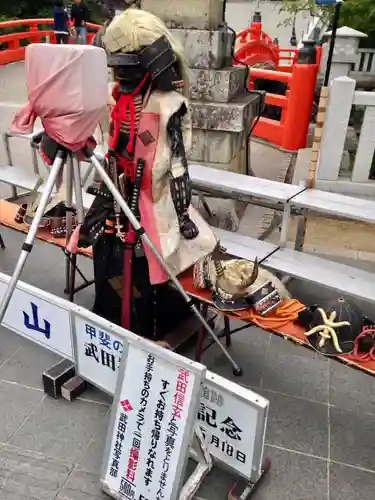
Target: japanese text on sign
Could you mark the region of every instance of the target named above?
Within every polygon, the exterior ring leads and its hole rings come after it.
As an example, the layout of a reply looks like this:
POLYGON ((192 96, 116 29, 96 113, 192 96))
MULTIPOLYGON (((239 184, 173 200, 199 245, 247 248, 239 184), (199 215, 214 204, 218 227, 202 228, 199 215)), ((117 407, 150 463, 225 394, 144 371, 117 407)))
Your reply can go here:
POLYGON ((236 445, 236 441, 241 441, 242 430, 235 422, 232 417, 228 416, 219 422, 217 419, 217 411, 201 402, 198 411, 198 423, 206 425, 200 425, 200 426, 204 439, 212 446, 219 449, 223 454, 243 464, 246 464, 246 454, 239 450, 236 445), (207 432, 208 428, 209 428, 211 432, 207 432))
POLYGON ((110 334, 104 332, 92 325, 85 323, 85 332, 90 339, 85 342, 85 356, 93 358, 96 362, 104 366, 108 367, 114 371, 117 369, 121 360, 121 356, 123 345, 119 340, 112 341, 110 334))
POLYGON ((122 366, 124 371, 115 394, 116 415, 111 434, 111 440, 107 448, 108 456, 104 484, 117 493, 119 499, 134 500, 176 500, 182 471, 186 463, 186 459, 193 431, 197 407, 196 403, 204 375, 204 367, 188 363, 189 369, 184 369, 185 363, 177 356, 178 365, 173 363, 175 354, 169 353, 159 358, 144 349, 139 349, 130 342, 125 352, 122 366), (114 455, 118 446, 116 435, 119 420, 122 414, 128 415, 125 437, 121 451, 121 458, 116 476, 111 473, 114 455), (172 362, 164 360, 164 356, 168 359, 172 358, 172 362))
POLYGON ((119 469, 119 462, 121 458, 122 452, 122 443, 125 437, 126 428, 127 424, 128 417, 125 413, 121 413, 117 428, 116 443, 113 451, 113 455, 112 462, 110 470, 110 476, 117 477, 119 469))
POLYGON ((181 413, 184 408, 185 395, 187 390, 188 384, 189 373, 185 370, 181 368, 178 372, 175 391, 173 396, 172 415, 170 420, 168 423, 164 449, 164 457, 162 465, 162 470, 159 481, 159 488, 157 492, 156 500, 162 500, 164 497, 164 489, 166 487, 172 454, 175 448, 175 439, 179 429, 178 422, 182 417, 181 413))
POLYGON ((164 419, 166 404, 166 396, 169 392, 167 388, 169 386, 169 382, 165 380, 162 380, 162 388, 159 394, 159 398, 157 403, 157 407, 154 414, 154 425, 151 434, 151 446, 148 452, 147 463, 147 467, 144 478, 146 487, 150 484, 152 480, 153 472, 155 468, 156 450, 160 441, 162 425, 164 419))
POLYGON ((118 371, 124 347, 127 345, 127 339, 117 332, 105 327, 100 326, 94 320, 90 320, 80 314, 75 314, 74 319, 76 342, 75 351, 76 349, 77 373, 84 378, 103 390, 113 394, 115 389, 118 371))

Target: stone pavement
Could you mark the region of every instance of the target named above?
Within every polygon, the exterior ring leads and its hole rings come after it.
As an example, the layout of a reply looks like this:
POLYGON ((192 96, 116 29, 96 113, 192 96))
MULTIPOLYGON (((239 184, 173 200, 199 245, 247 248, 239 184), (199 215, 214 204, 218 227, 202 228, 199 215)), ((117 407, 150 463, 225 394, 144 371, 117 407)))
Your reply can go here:
MULTIPOLYGON (((271 401, 265 452, 272 460, 272 469, 254 496, 253 500, 370 500, 375 490, 375 378, 319 356, 313 352, 251 326, 235 336, 231 352, 244 370, 243 377, 234 379, 226 361, 215 346, 206 352, 202 361, 210 370, 253 389, 271 401)), ((2 328, 0 334, 0 500, 103 500, 109 497, 100 492, 98 480, 110 408, 110 397, 91 387, 79 400, 69 403, 62 399, 55 401, 44 395, 42 389, 41 374, 58 360, 57 356, 2 328)), ((38 242, 26 265, 22 280, 63 297, 64 268, 61 249, 38 242)), ((225 500, 227 490, 233 481, 233 477, 216 468, 197 495, 207 500, 225 500)), ((1 228, 7 248, 0 251, 0 270, 8 274, 13 270, 23 238, 22 234, 1 228)), ((327 291, 292 281, 289 287, 294 296, 308 303, 330 296, 327 291)), ((77 302, 89 309, 93 299, 93 289, 87 289, 78 294, 77 302)), ((93 263, 81 257, 82 268, 91 276, 93 263)), ((343 260, 347 264, 357 265, 370 270, 374 268, 374 264, 343 260)), ((363 313, 371 314, 371 308, 363 306, 363 313)))

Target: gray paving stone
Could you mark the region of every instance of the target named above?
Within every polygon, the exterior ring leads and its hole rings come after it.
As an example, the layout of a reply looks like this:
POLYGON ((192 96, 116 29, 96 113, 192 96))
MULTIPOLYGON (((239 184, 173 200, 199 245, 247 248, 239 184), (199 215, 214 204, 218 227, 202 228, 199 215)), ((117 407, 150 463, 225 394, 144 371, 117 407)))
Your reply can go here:
POLYGON ((331 462, 330 467, 330 500, 367 500, 374 498, 375 486, 375 474, 370 472, 366 472, 358 469, 337 464, 331 462))
POLYGON ((270 405, 266 440, 267 444, 279 446, 284 448, 314 455, 326 458, 328 455, 328 409, 326 405, 295 398, 272 393, 264 390, 258 391, 270 401, 270 405))
MULTIPOLYGON (((252 497, 252 500, 327 500, 327 463, 322 460, 265 446, 265 455, 271 458, 271 468, 255 493, 252 497)), ((349 500, 349 498, 341 497, 341 500, 349 500)))
POLYGON ((84 401, 92 401, 100 403, 105 404, 109 407, 112 403, 113 397, 92 385, 88 383, 87 385, 87 389, 85 391, 78 399, 84 401))
MULTIPOLYGON (((42 372, 50 368, 62 358, 56 354, 49 351, 29 341, 25 340, 24 345, 18 350, 14 356, 1 366, 0 371, 0 380, 15 382, 30 387, 43 389, 42 376, 42 372)), ((13 335, 19 337, 15 332, 13 335)))
POLYGON ((317 358, 321 359, 325 359, 314 350, 300 345, 293 342, 283 337, 276 335, 271 335, 270 344, 270 348, 275 350, 279 353, 287 356, 291 355, 296 356, 302 356, 309 359, 313 359, 317 358))
MULTIPOLYGON (((47 272, 42 276, 32 278, 36 282, 32 283, 33 285, 44 289, 50 293, 68 300, 68 296, 64 293, 65 285, 65 263, 62 252, 60 259, 55 267, 47 272)), ((91 286, 81 291, 75 295, 74 302, 89 309, 93 306, 94 300, 94 286, 91 286)), ((83 282, 77 273, 76 278, 76 286, 81 285, 83 282)), ((83 264, 85 271, 89 269, 89 264, 82 259, 83 264)), ((92 274, 84 272, 87 279, 91 280, 92 274)))
POLYGON ((103 457, 106 441, 110 416, 109 412, 106 417, 104 417, 98 431, 92 439, 90 444, 79 463, 77 467, 79 469, 96 474, 100 473, 102 464, 103 457))
MULTIPOLYGON (((212 500, 227 500, 227 496, 229 491, 233 486, 236 481, 235 475, 229 472, 222 470, 218 467, 214 467, 211 472, 206 478, 196 494, 197 499, 212 500)), ((189 465, 186 472, 186 478, 192 473, 196 464, 189 461, 189 465)))
POLYGON ((108 500, 111 498, 100 490, 100 478, 99 473, 95 474, 79 470, 75 470, 71 475, 59 494, 56 498, 56 500, 108 500))
MULTIPOLYGON (((232 372, 232 368, 226 357, 216 345, 211 346, 204 354, 201 361, 206 365, 208 369, 239 384, 251 387, 259 387, 261 382, 261 376, 264 364, 265 354, 269 344, 269 334, 266 332, 256 327, 250 327, 237 333, 232 336, 232 345, 229 350, 230 354, 243 370, 243 375, 240 377, 235 377, 232 372)), ((238 327, 243 323, 239 321, 233 321, 231 326, 238 327)))
POLYGON ((69 402, 62 400, 54 400, 46 398, 37 410, 20 429, 11 441, 11 445, 26 448, 49 456, 71 461, 78 461, 89 445, 91 439, 100 427, 108 410, 107 406, 79 401, 69 402))
POLYGON ((371 415, 359 412, 355 412, 339 409, 341 408, 330 407, 330 432, 331 454, 331 460, 358 467, 366 468, 375 472, 375 441, 374 437, 375 423, 375 415, 371 415))
POLYGON ((330 365, 330 403, 341 408, 356 411, 361 413, 366 412, 375 414, 375 378, 337 362, 331 360, 330 365))
POLYGON ((27 340, 24 339, 20 336, 15 333, 8 330, 0 326, 0 367, 23 346, 27 344, 27 340))
POLYGON ((33 412, 44 396, 43 392, 32 389, 25 388, 18 385, 8 383, 0 382, 0 442, 5 443, 10 439, 13 434, 30 414, 33 412))
POLYGON ((0 453, 0 496, 1 500, 11 500, 16 499, 29 500, 51 500, 55 499, 58 492, 65 482, 73 467, 73 464, 65 463, 34 453, 6 446, 0 453))
POLYGON ((289 342, 289 349, 283 345, 284 349, 280 349, 280 345, 284 341, 276 342, 272 339, 270 348, 267 351, 262 378, 262 388, 271 390, 277 392, 288 394, 324 403, 328 403, 329 361, 323 357, 318 358, 305 349, 307 355, 300 355, 298 351, 304 347, 298 347, 289 342))
MULTIPOLYGON (((31 276, 35 275, 41 277, 44 273, 53 268, 61 258, 62 252, 57 248, 36 240, 32 251, 28 257, 20 279, 27 282, 31 276), (41 255, 44 258, 41 260, 41 255)), ((24 234, 16 231, 7 229, 2 227, 1 231, 6 247, 0 250, 0 266, 1 272, 11 275, 13 272, 21 251, 21 247, 25 238, 24 234)))

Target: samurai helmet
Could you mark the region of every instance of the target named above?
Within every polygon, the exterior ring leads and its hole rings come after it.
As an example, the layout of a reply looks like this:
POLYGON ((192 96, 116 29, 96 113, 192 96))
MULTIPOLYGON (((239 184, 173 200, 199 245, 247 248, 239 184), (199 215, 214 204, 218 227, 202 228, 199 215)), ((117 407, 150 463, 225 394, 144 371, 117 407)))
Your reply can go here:
POLYGON ((213 286, 212 290, 214 303, 218 309, 226 310, 231 309, 245 309, 249 307, 249 303, 246 300, 250 293, 249 288, 257 279, 259 270, 257 260, 255 260, 250 274, 249 267, 245 264, 249 261, 241 260, 234 261, 234 265, 225 266, 221 259, 222 256, 220 244, 218 244, 212 254, 210 267, 209 265, 210 281, 213 286))
POLYGON ((253 261, 233 258, 225 254, 225 249, 218 243, 213 253, 200 260, 194 265, 193 272, 194 286, 198 289, 211 289, 213 304, 219 309, 225 311, 245 310, 254 307, 257 312, 262 315, 277 306, 282 300, 290 298, 290 294, 280 280, 269 271, 259 266, 257 259, 253 261))
POLYGON ((107 53, 108 66, 112 68, 114 80, 120 82, 125 92, 132 91, 132 87, 136 88, 143 79, 147 78, 152 84, 153 88, 163 91, 178 90, 183 91, 187 96, 188 90, 188 67, 183 48, 163 22, 156 16, 146 11, 135 8, 132 6, 114 18, 98 37, 97 42, 107 53))

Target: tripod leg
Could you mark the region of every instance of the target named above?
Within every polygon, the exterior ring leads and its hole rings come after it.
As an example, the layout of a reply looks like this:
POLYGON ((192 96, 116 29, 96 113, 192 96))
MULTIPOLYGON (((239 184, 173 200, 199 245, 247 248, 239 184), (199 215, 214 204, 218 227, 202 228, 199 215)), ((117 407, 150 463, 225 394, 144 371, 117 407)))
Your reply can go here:
MULTIPOLYGON (((82 224, 84 220, 84 212, 82 192, 81 178, 80 173, 80 166, 78 161, 75 157, 72 161, 72 180, 74 185, 75 201, 77 215, 76 217, 78 226, 82 224)), ((72 303, 74 301, 75 287, 75 281, 77 265, 77 253, 75 252, 70 255, 71 264, 70 268, 69 285, 69 299, 72 303)))
POLYGON ((66 156, 65 152, 59 151, 53 164, 42 194, 41 199, 28 233, 22 247, 21 253, 12 276, 0 305, 0 324, 2 322, 22 271, 27 259, 27 258, 31 251, 35 240, 39 225, 52 192, 60 170, 64 163, 66 156))
POLYGON ((0 232, 0 247, 1 249, 5 249, 5 244, 2 236, 0 232))
MULTIPOLYGON (((72 211, 73 203, 73 159, 71 154, 69 154, 68 160, 66 168, 66 204, 67 208, 66 219, 66 247, 70 240, 72 234, 73 222, 73 215, 72 211)), ((66 263, 65 274, 65 293, 71 294, 70 283, 70 279, 72 263, 68 255, 65 259, 66 263)))
POLYGON ((89 151, 85 151, 87 156, 119 205, 130 223, 153 254, 161 266, 175 286, 192 311, 200 321, 207 332, 217 344, 232 366, 234 375, 239 376, 242 374, 242 370, 233 359, 225 347, 221 344, 220 340, 211 328, 182 286, 151 241, 125 201, 100 163, 93 153, 89 151))

